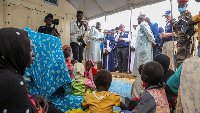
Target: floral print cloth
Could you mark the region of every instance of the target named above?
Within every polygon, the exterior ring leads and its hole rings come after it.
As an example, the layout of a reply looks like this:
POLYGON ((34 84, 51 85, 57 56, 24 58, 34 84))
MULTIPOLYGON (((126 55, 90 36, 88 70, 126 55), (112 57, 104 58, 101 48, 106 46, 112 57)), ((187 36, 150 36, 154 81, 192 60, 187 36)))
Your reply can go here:
POLYGON ((58 108, 64 112, 68 110, 69 109, 71 109, 76 108, 74 109, 80 108, 83 97, 81 96, 73 96, 69 93, 71 93, 71 80, 66 66, 64 57, 61 43, 59 38, 51 35, 40 33, 35 32, 28 28, 23 29, 28 32, 30 38, 31 38, 33 45, 33 50, 35 54, 35 57, 34 62, 30 68, 26 69, 26 73, 25 73, 24 77, 28 86, 28 89, 31 95, 36 94, 37 94, 46 98, 58 108))

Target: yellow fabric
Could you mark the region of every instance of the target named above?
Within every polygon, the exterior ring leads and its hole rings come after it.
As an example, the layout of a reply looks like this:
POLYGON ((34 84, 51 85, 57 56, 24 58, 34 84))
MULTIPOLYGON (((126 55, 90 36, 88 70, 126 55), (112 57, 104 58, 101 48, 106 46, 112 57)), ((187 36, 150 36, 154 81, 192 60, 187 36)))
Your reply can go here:
POLYGON ((103 91, 101 92, 95 92, 95 93, 97 97, 104 96, 105 96, 104 98, 105 99, 99 100, 91 93, 85 95, 84 97, 84 101, 82 103, 82 107, 87 108, 89 108, 90 112, 93 113, 113 113, 113 106, 120 106, 120 104, 121 100, 120 95, 116 94, 111 94, 111 95, 106 97, 106 96, 107 95, 111 93, 107 91, 103 91))
MULTIPOLYGON (((65 113, 90 113, 89 109, 88 109, 84 111, 83 110, 79 108, 80 109, 74 109, 71 111, 69 110, 65 113)), ((119 113, 119 111, 114 111, 116 112, 112 112, 115 113, 119 113)))
MULTIPOLYGON (((196 22, 200 21, 200 13, 199 14, 193 17, 192 20, 194 22, 196 22)), ((200 22, 198 24, 197 32, 198 30, 198 37, 200 43, 200 22)))

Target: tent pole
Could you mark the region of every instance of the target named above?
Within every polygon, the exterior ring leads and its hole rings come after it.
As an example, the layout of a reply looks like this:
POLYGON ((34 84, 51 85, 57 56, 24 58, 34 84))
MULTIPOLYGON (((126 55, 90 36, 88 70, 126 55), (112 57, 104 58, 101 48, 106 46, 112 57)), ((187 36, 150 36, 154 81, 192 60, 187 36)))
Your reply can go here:
MULTIPOLYGON (((128 61, 128 65, 127 74, 127 78, 129 78, 129 74, 130 70, 129 71, 130 65, 130 50, 131 52, 130 46, 130 42, 129 45, 129 50, 128 61)), ((130 32, 129 33, 131 38, 132 34, 131 32, 132 28, 131 30, 132 26, 132 6, 130 6, 131 15, 130 16, 130 32)))
MULTIPOLYGON (((107 17, 106 13, 104 14, 105 18, 105 23, 104 30, 103 32, 104 32, 104 38, 105 40, 105 32, 106 26, 106 18, 107 20, 106 16, 107 17)), ((102 68, 104 63, 103 61, 103 57, 102 59, 102 68)), ((103 48, 104 48, 104 42, 103 44, 103 48)), ((103 50, 104 50, 105 49, 103 49, 103 50)), ((104 51, 103 52, 104 54, 104 51)))
POLYGON ((173 47, 173 61, 174 67, 174 71, 176 71, 176 65, 175 52, 175 46, 174 48, 175 44, 174 38, 174 34, 173 31, 174 33, 173 26, 173 22, 172 24, 173 18, 173 13, 172 15, 173 11, 172 4, 172 0, 170 0, 171 10, 171 23, 170 23, 172 26, 172 33, 173 47))

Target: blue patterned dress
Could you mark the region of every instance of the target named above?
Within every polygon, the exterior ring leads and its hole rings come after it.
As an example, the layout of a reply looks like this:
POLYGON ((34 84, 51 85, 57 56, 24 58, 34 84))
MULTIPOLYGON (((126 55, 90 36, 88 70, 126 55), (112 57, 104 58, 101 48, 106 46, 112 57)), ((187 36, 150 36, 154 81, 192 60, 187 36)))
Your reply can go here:
POLYGON ((75 108, 76 109, 81 107, 81 103, 84 97, 80 96, 72 96, 71 93, 71 81, 67 68, 65 64, 64 57, 62 49, 62 46, 59 38, 51 35, 40 33, 35 32, 28 28, 23 29, 28 32, 30 38, 31 38, 33 45, 33 50, 35 54, 35 57, 34 62, 30 68, 26 69, 26 73, 25 73, 24 77, 28 86, 28 90, 29 90, 31 95, 33 94, 37 94, 46 98, 58 108, 64 112, 65 112, 69 109, 75 108))

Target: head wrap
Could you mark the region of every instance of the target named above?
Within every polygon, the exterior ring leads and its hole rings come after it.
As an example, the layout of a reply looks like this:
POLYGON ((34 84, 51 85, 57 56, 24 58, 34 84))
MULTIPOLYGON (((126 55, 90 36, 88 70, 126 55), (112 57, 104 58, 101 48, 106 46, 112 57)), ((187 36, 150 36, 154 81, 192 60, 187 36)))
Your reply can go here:
POLYGON ((138 16, 138 20, 139 18, 144 19, 145 19, 146 15, 145 14, 141 14, 138 16))
POLYGON ((27 32, 16 28, 3 28, 1 29, 0 30, 0 69, 8 69, 16 73, 16 72, 21 75, 24 75, 27 64, 30 62, 30 39, 27 32))
POLYGON ((125 27, 124 24, 120 24, 119 28, 120 27, 125 27))
POLYGON ((92 59, 88 59, 90 60, 87 60, 87 62, 90 61, 93 65, 94 67, 95 63, 92 59))
POLYGON ((62 48, 63 52, 66 48, 71 47, 68 45, 64 45, 62 48))
POLYGON ((163 54, 158 55, 155 59, 155 61, 161 64, 164 70, 165 73, 169 68, 170 62, 170 58, 167 56, 163 54))

